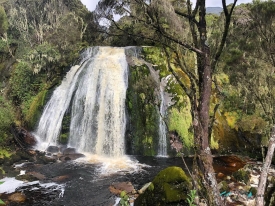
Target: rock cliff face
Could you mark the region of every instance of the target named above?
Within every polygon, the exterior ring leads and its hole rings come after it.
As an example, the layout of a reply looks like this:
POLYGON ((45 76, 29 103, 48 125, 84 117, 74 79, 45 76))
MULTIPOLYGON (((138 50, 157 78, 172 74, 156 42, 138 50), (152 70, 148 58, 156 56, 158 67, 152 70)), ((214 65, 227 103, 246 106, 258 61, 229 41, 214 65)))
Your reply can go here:
MULTIPOLYGON (((127 154, 154 155, 159 155, 160 123, 160 115, 165 124, 166 131, 163 132, 167 142, 167 155, 176 155, 175 151, 172 150, 169 145, 169 131, 176 131, 183 145, 182 152, 187 155, 192 153, 193 140, 192 123, 192 118, 190 114, 190 104, 186 95, 181 90, 178 84, 169 73, 164 55, 160 49, 155 47, 142 47, 129 49, 128 53, 128 62, 130 66, 129 73, 129 83, 126 102, 128 115, 128 125, 126 133, 127 154), (161 104, 160 87, 164 78, 167 81, 164 87, 165 94, 168 99, 166 103, 164 115, 161 115, 161 104)), ((215 114, 215 119, 212 130, 211 141, 211 147, 215 153, 222 153, 226 154, 230 153, 253 154, 253 157, 261 158, 261 134, 256 130, 251 129, 246 124, 251 125, 249 120, 244 123, 238 122, 238 118, 237 113, 227 112, 222 106, 215 114)), ((219 100, 216 96, 212 103, 213 108, 219 100)), ((252 123, 259 126, 261 122, 258 118, 252 123)), ((185 74, 181 74, 183 79, 185 74)))

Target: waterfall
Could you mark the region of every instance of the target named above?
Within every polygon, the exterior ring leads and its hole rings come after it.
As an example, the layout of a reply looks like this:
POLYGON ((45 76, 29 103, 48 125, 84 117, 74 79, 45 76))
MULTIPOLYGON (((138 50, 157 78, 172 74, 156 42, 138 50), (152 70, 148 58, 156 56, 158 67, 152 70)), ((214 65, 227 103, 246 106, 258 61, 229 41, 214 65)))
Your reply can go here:
POLYGON ((167 127, 164 121, 164 117, 165 118, 167 114, 166 113, 167 109, 172 103, 172 98, 170 94, 165 91, 168 81, 171 77, 170 75, 159 80, 160 74, 159 76, 159 71, 156 71, 153 67, 153 65, 143 60, 140 60, 145 64, 146 64, 149 69, 151 77, 159 86, 159 88, 155 88, 158 94, 158 99, 160 103, 159 108, 159 128, 158 135, 159 133, 158 142, 158 156, 166 157, 167 155, 167 127))
POLYGON ((164 119, 166 115, 166 108, 165 93, 165 89, 166 83, 165 78, 162 78, 162 80, 160 83, 160 91, 159 89, 160 95, 159 93, 160 99, 160 103, 159 114, 160 112, 159 119, 159 134, 158 151, 158 156, 167 156, 167 139, 166 135, 167 131, 164 119))
POLYGON ((81 66, 73 66, 67 74, 60 86, 56 88, 51 98, 45 107, 37 128, 34 133, 38 140, 38 149, 44 150, 50 145, 58 145, 58 139, 61 131, 63 116, 70 111, 71 118, 69 139, 68 146, 76 148, 80 152, 86 152, 94 154, 110 156, 120 156, 124 154, 124 140, 126 124, 125 106, 126 92, 128 85, 128 65, 126 59, 124 48, 98 47, 93 47, 85 51, 82 56, 81 66))

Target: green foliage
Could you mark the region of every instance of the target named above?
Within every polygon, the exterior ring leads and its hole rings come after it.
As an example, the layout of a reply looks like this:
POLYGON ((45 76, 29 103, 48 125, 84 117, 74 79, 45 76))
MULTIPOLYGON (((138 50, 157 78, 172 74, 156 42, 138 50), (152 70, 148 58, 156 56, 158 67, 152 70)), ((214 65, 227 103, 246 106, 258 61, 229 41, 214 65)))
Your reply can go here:
POLYGON ((230 190, 230 189, 227 182, 225 181, 223 181, 218 184, 221 185, 220 192, 229 192, 230 190))
POLYGON ((155 92, 156 84, 152 78, 149 74, 149 69, 143 65, 144 66, 133 67, 130 74, 129 81, 129 86, 127 92, 127 106, 130 118, 131 130, 131 134, 129 135, 131 138, 131 142, 134 154, 141 154, 151 156, 155 155, 157 153, 157 149, 158 141, 157 143, 158 131, 158 124, 159 118, 157 109, 156 105, 156 101, 155 92))
POLYGON ((190 194, 189 192, 187 200, 189 206, 196 206, 195 201, 194 203, 197 191, 195 190, 190 190, 190 194))
POLYGON ((0 205, 5 205, 7 203, 3 202, 0 198, 0 205))
POLYGON ((59 143, 62 144, 67 144, 68 142, 69 134, 68 133, 64 133, 60 135, 59 139, 59 143))
POLYGON ((30 67, 29 68, 29 64, 25 62, 20 62, 15 66, 14 70, 10 79, 10 95, 16 103, 21 103, 29 99, 29 98, 31 94, 31 86, 33 78, 33 74, 30 67))
POLYGON ((258 116, 254 115, 246 115, 241 118, 241 119, 238 123, 238 128, 242 131, 248 131, 252 133, 256 133, 261 134, 265 133, 267 129, 267 124, 265 120, 258 116))
POLYGON ((11 102, 6 99, 1 95, 0 96, 0 143, 4 143, 8 137, 9 131, 11 125, 14 121, 15 117, 11 102))
POLYGON ((250 176, 249 171, 247 171, 244 169, 239 169, 239 170, 235 172, 232 174, 235 179, 239 182, 245 182, 243 183, 247 184, 250 178, 250 176))
POLYGON ((160 71, 160 79, 169 75, 170 74, 167 69, 166 65, 167 65, 165 58, 165 55, 162 49, 158 47, 143 47, 142 50, 142 52, 144 56, 146 61, 151 63, 155 65, 155 69, 160 71))
POLYGON ((8 21, 6 13, 3 7, 1 5, 0 8, 0 34, 4 35, 3 34, 8 30, 8 21))
POLYGON ((13 154, 12 153, 11 151, 4 148, 0 148, 0 158, 9 157, 13 154))
POLYGON ((56 65, 59 60, 60 60, 61 56, 59 53, 51 44, 47 43, 42 43, 44 44, 39 45, 34 49, 29 52, 25 57, 25 60, 31 63, 33 70, 33 73, 37 74, 38 73, 43 69, 49 71, 56 65))
POLYGON ((120 194, 120 198, 121 198, 119 203, 120 205, 121 206, 130 206, 129 198, 126 192, 124 191, 123 190, 120 194))

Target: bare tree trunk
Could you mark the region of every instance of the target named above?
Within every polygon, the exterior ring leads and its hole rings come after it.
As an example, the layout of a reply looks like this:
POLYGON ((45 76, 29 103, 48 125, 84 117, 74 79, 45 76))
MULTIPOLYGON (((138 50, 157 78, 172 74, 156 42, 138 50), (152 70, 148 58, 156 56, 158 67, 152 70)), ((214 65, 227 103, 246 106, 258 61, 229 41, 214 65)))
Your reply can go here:
POLYGON ((256 199, 256 205, 259 206, 264 206, 264 196, 266 185, 268 170, 270 166, 272 159, 275 147, 275 124, 272 129, 271 137, 269 141, 268 150, 267 154, 265 158, 265 162, 263 164, 262 170, 258 187, 256 199))

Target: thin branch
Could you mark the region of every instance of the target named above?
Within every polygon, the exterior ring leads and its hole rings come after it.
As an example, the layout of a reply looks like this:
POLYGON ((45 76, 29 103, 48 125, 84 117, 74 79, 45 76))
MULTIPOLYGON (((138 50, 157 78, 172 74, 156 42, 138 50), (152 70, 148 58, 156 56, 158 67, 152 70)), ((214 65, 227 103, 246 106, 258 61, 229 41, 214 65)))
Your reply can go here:
POLYGON ((186 18, 190 21, 196 24, 197 25, 198 25, 198 21, 194 18, 194 16, 186 14, 177 9, 175 9, 175 13, 178 14, 178 15, 186 18))
POLYGON ((166 48, 164 48, 165 54, 166 54, 167 62, 169 70, 173 75, 177 81, 178 83, 184 91, 189 98, 192 99, 192 96, 190 91, 183 83, 180 79, 180 78, 174 70, 171 65, 170 60, 170 56, 166 48))
POLYGON ((214 69, 218 60, 220 57, 226 42, 226 40, 229 30, 231 18, 232 14, 237 2, 237 0, 234 0, 234 3, 233 3, 229 13, 226 5, 226 0, 222 0, 224 14, 226 19, 225 20, 224 30, 220 45, 219 46, 218 50, 215 56, 214 60, 211 65, 211 66, 214 72, 214 69))

